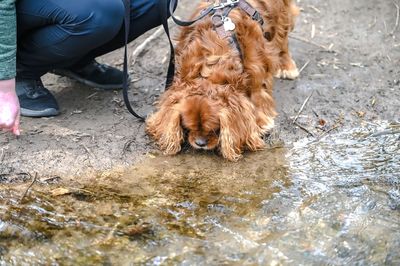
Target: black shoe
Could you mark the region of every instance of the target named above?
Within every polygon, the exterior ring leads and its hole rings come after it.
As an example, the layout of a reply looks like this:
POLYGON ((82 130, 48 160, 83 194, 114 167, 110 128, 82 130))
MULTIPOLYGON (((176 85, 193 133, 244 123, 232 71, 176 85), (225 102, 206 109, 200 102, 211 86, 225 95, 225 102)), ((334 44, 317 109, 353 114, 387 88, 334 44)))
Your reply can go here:
POLYGON ((21 115, 29 117, 46 117, 55 116, 59 114, 59 108, 56 100, 49 90, 44 87, 40 79, 36 80, 32 79, 22 79, 16 78, 16 92, 19 99, 21 115))
POLYGON ((75 69, 56 69, 51 72, 61 76, 65 76, 71 78, 91 87, 107 90, 117 89, 121 89, 123 86, 123 72, 113 67, 104 64, 100 64, 94 60, 87 65, 83 67, 75 69))

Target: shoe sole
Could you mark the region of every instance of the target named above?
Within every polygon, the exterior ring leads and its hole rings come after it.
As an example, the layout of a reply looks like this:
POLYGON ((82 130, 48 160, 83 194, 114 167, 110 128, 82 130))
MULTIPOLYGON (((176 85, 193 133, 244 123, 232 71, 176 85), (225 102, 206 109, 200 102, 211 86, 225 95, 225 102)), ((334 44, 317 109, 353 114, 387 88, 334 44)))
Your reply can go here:
POLYGON ((30 117, 50 117, 59 115, 59 110, 53 108, 49 108, 39 111, 26 109, 24 108, 20 108, 20 112, 21 116, 30 117))
MULTIPOLYGON (((50 73, 58 74, 56 75, 67 77, 73 79, 90 87, 96 88, 104 90, 118 90, 122 89, 123 85, 124 84, 111 84, 109 85, 99 84, 86 79, 84 79, 77 75, 73 73, 68 71, 63 71, 55 70, 50 73)), ((128 83, 130 82, 130 78, 128 78, 128 83)))

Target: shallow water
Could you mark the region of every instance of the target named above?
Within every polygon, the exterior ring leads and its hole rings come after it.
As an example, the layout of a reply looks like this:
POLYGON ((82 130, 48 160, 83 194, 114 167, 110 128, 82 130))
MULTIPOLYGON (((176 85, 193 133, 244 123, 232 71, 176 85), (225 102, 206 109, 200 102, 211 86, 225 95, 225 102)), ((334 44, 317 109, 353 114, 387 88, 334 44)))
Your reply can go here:
POLYGON ((350 264, 377 264, 400 265, 400 126, 381 123, 327 136, 317 142, 306 139, 296 143, 289 149, 280 148, 248 154, 238 163, 230 163, 210 154, 185 154, 173 157, 151 156, 128 172, 105 173, 86 181, 52 184, 37 182, 23 202, 18 202, 27 184, 0 184, 0 265, 94 265, 209 265, 350 264))

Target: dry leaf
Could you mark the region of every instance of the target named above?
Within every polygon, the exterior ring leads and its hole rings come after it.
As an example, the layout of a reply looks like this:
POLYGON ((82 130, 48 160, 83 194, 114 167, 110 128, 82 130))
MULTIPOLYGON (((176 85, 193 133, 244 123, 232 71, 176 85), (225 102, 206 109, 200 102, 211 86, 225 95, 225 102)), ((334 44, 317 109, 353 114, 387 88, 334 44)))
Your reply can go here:
POLYGON ((376 102, 376 98, 374 96, 371 102, 371 105, 374 106, 375 106, 376 102))
POLYGON ((156 158, 156 156, 152 154, 149 153, 148 156, 149 158, 154 159, 156 158))
POLYGON ((66 195, 71 193, 72 192, 68 189, 64 188, 58 188, 51 191, 52 196, 61 196, 66 195))
POLYGON ((363 118, 364 117, 366 113, 363 111, 356 111, 356 113, 358 117, 363 118))

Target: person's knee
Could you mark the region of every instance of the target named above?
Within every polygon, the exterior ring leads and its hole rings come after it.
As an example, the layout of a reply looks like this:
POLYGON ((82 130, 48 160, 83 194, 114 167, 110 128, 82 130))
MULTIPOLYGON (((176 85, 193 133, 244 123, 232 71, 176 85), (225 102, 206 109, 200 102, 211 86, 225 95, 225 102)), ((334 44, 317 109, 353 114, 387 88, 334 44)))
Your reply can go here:
POLYGON ((65 23, 60 23, 61 26, 72 35, 79 36, 84 36, 90 38, 95 42, 100 41, 97 39, 111 39, 118 33, 121 28, 124 16, 124 5, 122 1, 108 0, 85 0, 80 7, 78 12, 75 13, 72 18, 65 21, 65 23))
POLYGON ((95 16, 94 20, 97 31, 103 36, 107 36, 113 38, 119 31, 121 29, 124 17, 125 9, 123 2, 124 1, 107 0, 97 1, 97 6, 93 10, 95 16))

